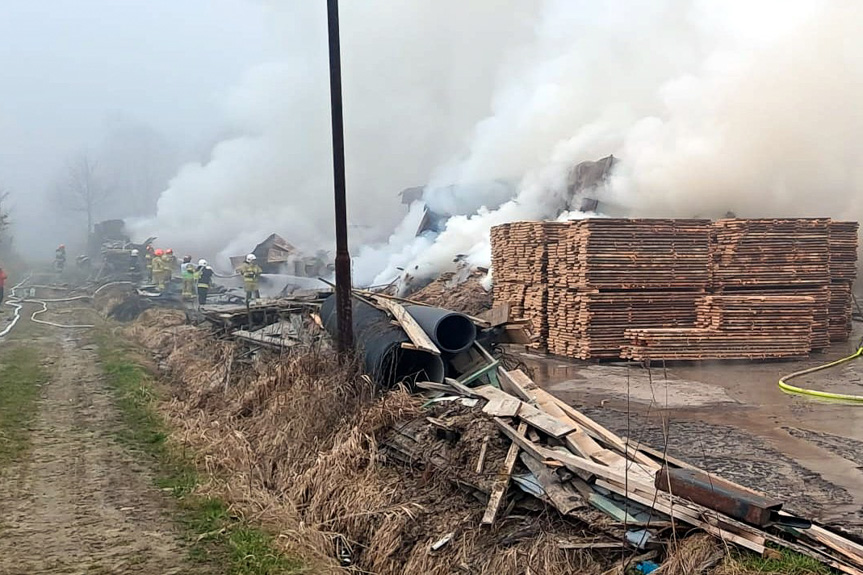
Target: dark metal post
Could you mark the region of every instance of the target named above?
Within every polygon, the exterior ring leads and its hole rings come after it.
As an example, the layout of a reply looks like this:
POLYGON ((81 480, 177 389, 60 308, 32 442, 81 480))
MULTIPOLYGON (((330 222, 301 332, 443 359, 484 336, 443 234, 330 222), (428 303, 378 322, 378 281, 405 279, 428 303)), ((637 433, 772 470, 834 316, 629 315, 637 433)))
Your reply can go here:
POLYGON ((348 244, 347 225, 346 188, 344 148, 344 134, 341 77, 338 0, 327 0, 331 102, 334 184, 336 249, 335 267, 336 277, 336 287, 335 294, 337 306, 338 348, 341 353, 353 349, 352 311, 351 296, 351 263, 348 244))

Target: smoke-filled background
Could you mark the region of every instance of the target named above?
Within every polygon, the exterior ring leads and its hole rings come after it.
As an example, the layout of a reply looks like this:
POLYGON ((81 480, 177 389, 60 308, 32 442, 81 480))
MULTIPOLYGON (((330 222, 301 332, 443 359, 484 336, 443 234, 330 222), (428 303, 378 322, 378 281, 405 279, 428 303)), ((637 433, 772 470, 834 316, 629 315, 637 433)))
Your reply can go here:
MULTIPOLYGON (((863 91, 863 40, 855 29, 863 10, 852 0, 661 0, 606 3, 571 0, 412 0, 354 0, 342 3, 342 38, 350 230, 356 283, 387 283, 404 271, 423 278, 448 268, 456 254, 466 254, 473 264, 488 265, 488 227, 508 220, 583 216, 567 195, 567 178, 574 164, 612 154, 619 159, 599 207, 625 215, 718 217, 731 210, 740 216, 822 216, 862 218, 855 200, 863 189, 863 145, 856 140, 863 126, 859 105, 863 91), (415 237, 425 206, 449 218, 441 230, 415 237), (410 206, 400 204, 400 190, 424 186, 423 199, 410 206)), ((227 256, 241 254, 274 231, 305 250, 332 249, 332 189, 325 3, 222 0, 201 20, 193 16, 171 20, 170 34, 147 36, 144 47, 122 45, 103 57, 138 63, 141 50, 162 64, 146 78, 163 98, 157 108, 145 96, 121 99, 114 83, 132 80, 107 76, 63 77, 103 107, 102 126, 111 118, 161 118, 162 130, 150 130, 148 136, 96 138, 92 127, 68 148, 102 147, 101 158, 154 156, 150 179, 135 175, 135 161, 100 160, 115 176, 102 175, 117 190, 101 215, 131 217, 135 237, 159 236, 161 245, 212 258, 224 268, 227 256), (188 89, 196 78, 206 96, 188 89), (222 69, 212 64, 225 58, 233 64, 222 69), (181 79, 183 99, 170 83, 181 79), (206 55, 204 66, 188 54, 206 55)), ((0 181, 26 182, 15 171, 63 172, 58 144, 17 148, 7 126, 26 134, 25 119, 7 109, 0 114, 4 152, 14 150, 25 160, 0 162, 0 181)), ((42 212, 18 210, 16 234, 32 247, 59 240, 42 212)), ((88 31, 98 39, 111 20, 99 12, 106 2, 84 1, 75 5, 100 23, 88 31)), ((77 121, 78 107, 52 108, 51 122, 77 121)), ((51 198, 59 184, 46 181, 36 190, 12 190, 51 198)), ((31 120, 50 136, 37 105, 30 103, 31 120)), ((168 0, 127 3, 149 13, 168 0)), ((148 132, 138 124, 115 120, 113 126, 138 132, 148 132)), ((0 92, 26 99, 14 86, 3 83, 0 92)), ((26 61, 35 76, 40 59, 26 61)))

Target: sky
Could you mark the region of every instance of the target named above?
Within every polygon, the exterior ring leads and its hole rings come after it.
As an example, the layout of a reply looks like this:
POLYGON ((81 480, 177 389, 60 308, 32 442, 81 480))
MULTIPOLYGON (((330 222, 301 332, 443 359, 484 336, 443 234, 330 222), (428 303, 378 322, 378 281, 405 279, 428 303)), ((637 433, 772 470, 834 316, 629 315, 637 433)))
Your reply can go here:
POLYGON ((160 133, 185 156, 200 154, 226 127, 223 105, 228 93, 250 67, 272 58, 278 49, 267 30, 265 6, 252 0, 0 0, 0 165, 0 185, 11 191, 18 247, 28 253, 30 245, 42 250, 62 241, 67 228, 41 227, 36 224, 57 217, 42 200, 69 158, 85 149, 97 154, 111 123, 120 118, 144 124, 160 133))

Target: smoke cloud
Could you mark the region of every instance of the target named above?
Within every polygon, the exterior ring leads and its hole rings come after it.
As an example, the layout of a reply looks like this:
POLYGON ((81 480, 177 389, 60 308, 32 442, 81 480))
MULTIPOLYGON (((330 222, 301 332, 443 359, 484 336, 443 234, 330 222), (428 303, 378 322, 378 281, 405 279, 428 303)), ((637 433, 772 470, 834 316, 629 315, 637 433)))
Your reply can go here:
MULTIPOLYGON (((728 0, 668 0, 601 3, 576 0, 493 1, 392 3, 377 1, 343 3, 343 41, 348 175, 356 282, 387 283, 403 271, 424 278, 451 267, 458 253, 476 265, 489 265, 488 228, 512 220, 584 216, 567 201, 567 177, 574 164, 612 154, 621 159, 603 193, 601 206, 625 215, 718 217, 731 210, 742 216, 823 216, 859 218, 863 213, 853 202, 863 189, 863 147, 855 139, 863 125, 858 103, 863 95, 863 41, 854 29, 863 9, 851 0, 728 0), (415 237, 425 206, 450 217, 443 230, 415 237), (426 185, 422 201, 413 204, 405 217, 396 195, 404 187, 426 185)), ((184 167, 160 199, 157 219, 138 225, 173 242, 224 255, 239 253, 274 230, 304 248, 331 247, 332 207, 324 8, 305 3, 273 10, 293 58, 253 70, 227 106, 233 119, 246 135, 218 144, 209 162, 184 167)))
MULTIPOLYGON (((405 213, 397 195, 402 189, 427 183, 434 168, 460 152, 475 123, 487 114, 500 64, 509 47, 529 38, 538 0, 479 0, 468 4, 454 0, 395 3, 385 0, 341 3, 342 47, 349 213, 353 246, 385 239, 405 213)), ((243 135, 218 143, 208 161, 184 166, 159 200, 157 217, 133 224, 137 236, 158 235, 162 243, 213 256, 223 263, 226 256, 243 252, 274 231, 304 249, 332 248, 333 212, 328 70, 325 4, 312 2, 271 2, 273 35, 283 39, 285 59, 253 68, 225 105, 234 132, 243 135)))

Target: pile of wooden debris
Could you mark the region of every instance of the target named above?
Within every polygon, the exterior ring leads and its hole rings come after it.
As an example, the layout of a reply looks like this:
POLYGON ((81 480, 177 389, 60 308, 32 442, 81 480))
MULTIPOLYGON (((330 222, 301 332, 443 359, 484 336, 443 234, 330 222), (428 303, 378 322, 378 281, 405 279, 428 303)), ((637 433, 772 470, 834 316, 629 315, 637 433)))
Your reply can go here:
POLYGON ((455 484, 473 494, 490 493, 482 525, 493 525, 506 511, 509 491, 535 497, 564 516, 591 522, 596 527, 595 545, 628 546, 639 561, 664 559, 667 546, 693 529, 703 531, 726 543, 763 555, 779 554, 777 549, 787 549, 809 557, 843 573, 863 574, 863 546, 850 538, 783 510, 784 503, 706 472, 645 445, 631 444, 533 383, 523 372, 497 369, 498 387, 489 384, 471 388, 449 378, 445 384, 419 384, 429 390, 427 406, 450 406, 396 428, 384 442, 396 461, 442 470, 455 484), (456 453, 459 441, 481 445, 474 460, 462 461, 463 469, 453 469, 454 458, 446 449, 456 453), (488 423, 510 442, 504 460, 487 458, 487 443, 497 440, 488 423), (608 516, 605 523, 586 513, 591 508, 608 516), (494 473, 489 484, 481 485, 482 473, 494 473), (616 535, 622 527, 623 541, 616 535))

